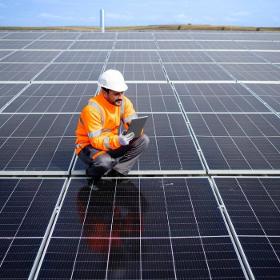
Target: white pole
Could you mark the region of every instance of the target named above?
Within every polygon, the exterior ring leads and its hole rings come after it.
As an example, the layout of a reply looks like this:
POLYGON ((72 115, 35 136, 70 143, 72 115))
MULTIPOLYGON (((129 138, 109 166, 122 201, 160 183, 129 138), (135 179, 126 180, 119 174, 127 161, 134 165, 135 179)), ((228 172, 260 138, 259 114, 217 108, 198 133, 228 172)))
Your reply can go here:
POLYGON ((104 13, 104 9, 101 9, 100 12, 100 24, 101 32, 104 33, 105 31, 105 24, 104 13))

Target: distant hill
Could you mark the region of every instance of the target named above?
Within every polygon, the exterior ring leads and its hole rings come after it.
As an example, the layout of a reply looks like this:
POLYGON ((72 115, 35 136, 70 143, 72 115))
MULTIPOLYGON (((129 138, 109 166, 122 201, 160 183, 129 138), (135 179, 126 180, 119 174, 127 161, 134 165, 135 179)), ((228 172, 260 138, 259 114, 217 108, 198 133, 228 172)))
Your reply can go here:
MULTIPOLYGON (((158 25, 136 26, 129 26, 109 27, 111 26, 106 27, 106 30, 111 31, 151 31, 172 30, 215 30, 238 31, 280 31, 280 27, 253 27, 235 26, 213 25, 201 25, 183 24, 181 25, 158 25)), ((16 27, 6 26, 0 26, 0 30, 47 30, 70 31, 99 31, 100 28, 92 26, 65 26, 43 27, 20 27, 14 26, 16 27)))

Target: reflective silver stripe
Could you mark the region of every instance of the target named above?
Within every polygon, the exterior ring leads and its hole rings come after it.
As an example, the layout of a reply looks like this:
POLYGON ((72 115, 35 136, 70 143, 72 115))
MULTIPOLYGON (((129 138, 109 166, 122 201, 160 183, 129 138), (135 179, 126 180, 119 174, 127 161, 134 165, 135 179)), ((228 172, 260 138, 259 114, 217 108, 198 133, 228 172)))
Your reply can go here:
POLYGON ((97 102, 91 101, 93 102, 90 102, 87 104, 95 108, 99 111, 101 118, 102 126, 103 126, 105 122, 104 117, 103 111, 102 110, 100 106, 97 102))
POLYGON ((129 122, 133 119, 137 118, 137 114, 135 114, 137 113, 133 114, 124 119, 123 120, 124 123, 128 123, 129 122))
POLYGON ((97 137, 97 136, 101 135, 101 131, 103 130, 96 130, 98 131, 93 131, 88 133, 88 137, 91 138, 97 137))
POLYGON ((105 137, 103 141, 104 145, 107 149, 108 149, 112 148, 110 146, 109 140, 109 137, 105 137))

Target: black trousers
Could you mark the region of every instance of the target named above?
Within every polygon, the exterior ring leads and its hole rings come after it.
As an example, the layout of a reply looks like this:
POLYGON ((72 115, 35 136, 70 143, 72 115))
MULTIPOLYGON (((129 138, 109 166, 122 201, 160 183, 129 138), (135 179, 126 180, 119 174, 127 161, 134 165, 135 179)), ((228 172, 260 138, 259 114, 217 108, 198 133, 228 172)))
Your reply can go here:
POLYGON ((121 147, 115 150, 111 150, 104 153, 100 155, 93 159, 94 154, 99 151, 95 149, 90 145, 86 146, 79 154, 78 156, 82 161, 88 165, 86 172, 87 175, 96 179, 100 178, 109 170, 113 169, 122 174, 127 175, 137 160, 141 155, 147 148, 149 143, 149 138, 144 133, 143 135, 130 141, 129 145, 121 147))

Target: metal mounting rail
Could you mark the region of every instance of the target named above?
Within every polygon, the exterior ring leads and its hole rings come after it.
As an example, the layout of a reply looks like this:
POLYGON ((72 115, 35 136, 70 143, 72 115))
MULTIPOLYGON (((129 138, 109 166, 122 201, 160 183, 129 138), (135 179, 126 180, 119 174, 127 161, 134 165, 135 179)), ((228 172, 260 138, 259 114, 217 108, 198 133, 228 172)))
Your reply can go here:
POLYGON ((251 280, 255 280, 255 278, 250 266, 239 239, 229 215, 225 206, 223 202, 223 200, 215 183, 214 179, 210 176, 209 178, 209 182, 214 195, 216 200, 219 205, 219 209, 222 215, 225 224, 227 229, 233 245, 241 266, 246 278, 251 280))

